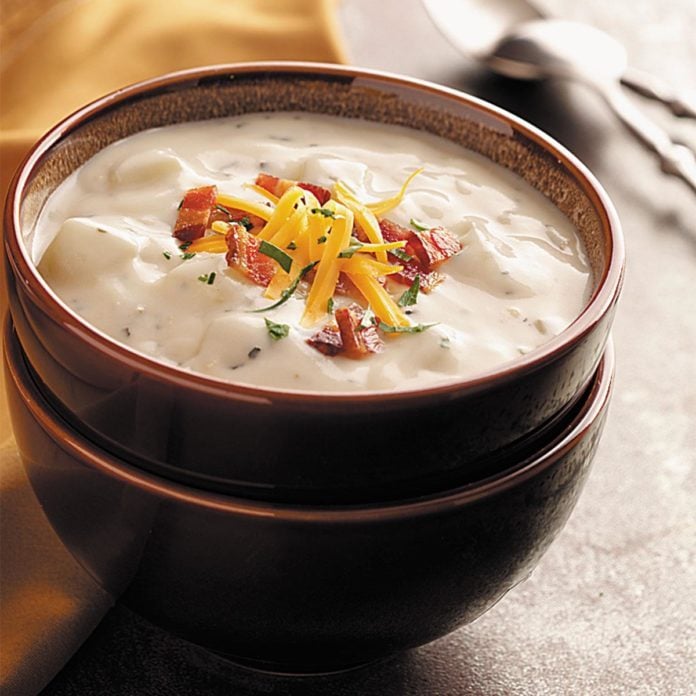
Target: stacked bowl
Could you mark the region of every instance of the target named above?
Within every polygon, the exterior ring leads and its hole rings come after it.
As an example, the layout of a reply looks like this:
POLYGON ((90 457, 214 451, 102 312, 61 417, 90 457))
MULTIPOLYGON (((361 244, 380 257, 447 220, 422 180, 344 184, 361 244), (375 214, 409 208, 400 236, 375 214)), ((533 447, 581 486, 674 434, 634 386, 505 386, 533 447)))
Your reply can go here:
POLYGON ((315 672, 345 668, 432 640, 480 616, 530 571, 566 521, 578 497, 604 425, 614 369, 609 333, 622 280, 623 250, 617 218, 604 192, 580 163, 547 136, 499 109, 457 92, 400 77, 334 66, 283 63, 220 66, 170 75, 119 91, 84 108, 53 129, 33 149, 12 184, 5 214, 6 275, 10 309, 4 332, 8 392, 17 444, 38 499, 64 544, 101 584, 147 618, 191 640, 246 663, 291 672, 315 672), (58 299, 32 263, 26 241, 47 198, 69 174, 108 144, 151 127, 248 113, 298 110, 379 121, 439 135, 517 173, 571 219, 582 238, 593 273, 593 292, 573 324, 542 346, 492 371, 425 388, 349 394, 275 389, 226 382, 178 368, 129 349, 88 324, 58 299), (346 435, 358 433, 359 451, 347 444, 346 435))

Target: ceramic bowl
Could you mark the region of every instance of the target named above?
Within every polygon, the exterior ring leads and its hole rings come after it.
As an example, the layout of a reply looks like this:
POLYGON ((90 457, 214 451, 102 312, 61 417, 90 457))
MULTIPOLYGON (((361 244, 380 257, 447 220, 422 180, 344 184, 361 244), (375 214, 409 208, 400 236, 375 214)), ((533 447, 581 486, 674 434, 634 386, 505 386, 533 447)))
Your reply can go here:
POLYGON ((74 428, 119 457, 153 473, 199 487, 260 499, 359 502, 403 497, 478 478, 497 461, 495 455, 550 427, 572 406, 595 372, 606 343, 622 281, 623 247, 617 217, 604 191, 582 164, 549 137, 502 110, 461 93, 414 80, 357 69, 323 65, 278 63, 219 66, 170 75, 118 91, 84 108, 54 128, 34 147, 12 185, 5 214, 5 241, 11 314, 34 375, 50 402, 74 428), (91 327, 62 303, 37 273, 24 243, 46 198, 67 175, 106 145, 136 132, 155 126, 243 113, 297 109, 397 124, 442 136, 516 172, 570 217, 582 236, 594 274, 594 288, 588 304, 570 327, 541 347, 497 369, 434 387, 357 395, 286 391, 240 385, 186 372, 130 350, 91 327), (345 432, 360 432, 361 456, 345 445, 345 432), (401 437, 406 423, 414 431, 418 436, 401 437), (312 432, 312 447, 301 435, 312 432))
POLYGON ((17 444, 34 489, 49 520, 68 549, 102 585, 148 619, 192 641, 254 666, 292 672, 318 672, 349 667, 433 640, 477 618, 529 573, 567 520, 585 480, 604 425, 614 369, 613 354, 609 347, 589 385, 555 437, 493 477, 456 489, 400 501, 355 505, 295 505, 250 500, 201 490, 150 474, 108 453, 73 429, 51 406, 33 380, 18 341, 8 321, 5 332, 5 354, 8 395, 17 444))

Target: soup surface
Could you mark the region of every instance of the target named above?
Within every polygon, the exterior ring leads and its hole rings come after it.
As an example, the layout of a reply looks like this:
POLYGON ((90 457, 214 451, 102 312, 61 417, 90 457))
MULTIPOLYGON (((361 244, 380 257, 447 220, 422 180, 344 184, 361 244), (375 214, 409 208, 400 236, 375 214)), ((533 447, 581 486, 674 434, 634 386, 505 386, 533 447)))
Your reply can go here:
MULTIPOLYGON (((591 271, 576 230, 560 211, 516 175, 445 140, 405 128, 312 114, 259 114, 171 126, 139 133, 105 148, 74 173, 51 195, 29 240, 31 255, 48 284, 68 307, 98 329, 132 349, 177 366, 225 380, 282 389, 342 392, 415 389, 485 372, 534 349, 567 327, 584 307, 591 289, 591 271), (401 318, 388 320, 352 282, 328 295, 330 300, 308 314, 308 298, 328 263, 315 260, 298 280, 299 256, 269 285, 255 281, 230 262, 229 232, 236 223, 221 222, 190 246, 173 234, 185 194, 192 189, 215 186, 215 191, 271 214, 280 203, 252 186, 260 172, 297 182, 309 182, 334 191, 337 183, 358 206, 355 218, 348 208, 299 198, 288 214, 306 204, 308 219, 329 217, 324 242, 335 233, 338 218, 356 219, 354 235, 332 267, 367 258, 375 293, 386 292, 401 318), (457 251, 436 266, 437 282, 426 288, 426 272, 400 279, 378 263, 403 264, 412 245, 364 253, 359 245, 373 241, 361 231, 359 211, 365 209, 413 234, 441 227, 458 240, 457 251), (332 352, 315 340, 324 328, 336 334, 335 311, 352 305, 356 336, 368 329, 381 344, 375 352, 332 352), (412 174, 402 198, 397 195, 412 174)), ((279 247, 288 258, 299 253, 295 240, 287 236, 279 247)))

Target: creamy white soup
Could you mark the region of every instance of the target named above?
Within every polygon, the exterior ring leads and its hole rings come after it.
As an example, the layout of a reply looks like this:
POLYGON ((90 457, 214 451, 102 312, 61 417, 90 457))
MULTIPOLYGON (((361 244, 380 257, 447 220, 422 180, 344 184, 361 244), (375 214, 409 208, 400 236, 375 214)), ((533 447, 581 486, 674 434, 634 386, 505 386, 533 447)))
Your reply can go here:
POLYGON ((575 228, 553 205, 516 175, 443 139, 406 128, 305 113, 273 113, 183 124, 142 132, 106 147, 70 176, 50 197, 29 240, 31 254, 48 284, 69 308, 110 337, 134 350, 188 370, 239 383, 285 389, 337 392, 415 389, 482 373, 531 351, 567 327, 587 303, 591 285, 591 271, 575 228), (188 241, 174 235, 190 190, 213 188, 219 220, 206 226, 205 237, 188 241), (229 241, 238 232, 257 247, 266 239, 260 259, 274 276, 261 282, 233 260, 243 240, 229 241), (426 268, 414 250, 434 228, 456 241, 455 249, 426 268), (286 181, 287 190, 268 193, 253 185, 261 172, 286 181), (309 182, 332 193, 328 203, 298 191, 290 182, 309 182), (407 242, 375 238, 374 223, 394 226, 407 242), (337 313, 351 306, 352 327, 347 335, 337 313), (224 216, 242 200, 244 218, 226 222, 224 216), (345 350, 354 337, 368 350, 345 350), (263 214, 255 228, 248 223, 254 212, 263 214))

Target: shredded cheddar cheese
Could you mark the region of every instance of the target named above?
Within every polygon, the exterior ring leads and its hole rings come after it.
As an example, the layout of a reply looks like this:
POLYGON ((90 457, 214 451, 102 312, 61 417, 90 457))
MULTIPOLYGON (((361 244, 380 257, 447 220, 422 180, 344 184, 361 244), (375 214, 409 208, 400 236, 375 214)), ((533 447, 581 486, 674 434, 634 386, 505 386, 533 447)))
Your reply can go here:
MULTIPOLYGON (((264 296, 276 301, 269 309, 287 300, 303 279, 309 284, 301 326, 311 327, 333 313, 334 299, 340 280, 344 279, 341 292, 357 293, 374 315, 373 320, 394 329, 387 334, 392 337, 416 331, 400 306, 384 285, 385 277, 403 272, 405 267, 394 262, 394 254, 407 245, 406 241, 384 241, 379 218, 400 204, 411 181, 423 168, 414 171, 406 180, 396 195, 371 203, 363 203, 344 181, 335 182, 331 198, 321 205, 312 191, 293 184, 279 197, 257 184, 247 184, 247 188, 266 199, 263 204, 224 194, 217 194, 215 201, 217 205, 255 215, 265 222, 256 236, 259 241, 259 252, 273 259, 277 264, 270 278, 266 274, 264 296)), ((227 253, 228 249, 227 233, 232 223, 216 220, 208 228, 211 233, 188 244, 187 252, 227 253)), ((409 263, 409 256, 398 255, 409 263)))

